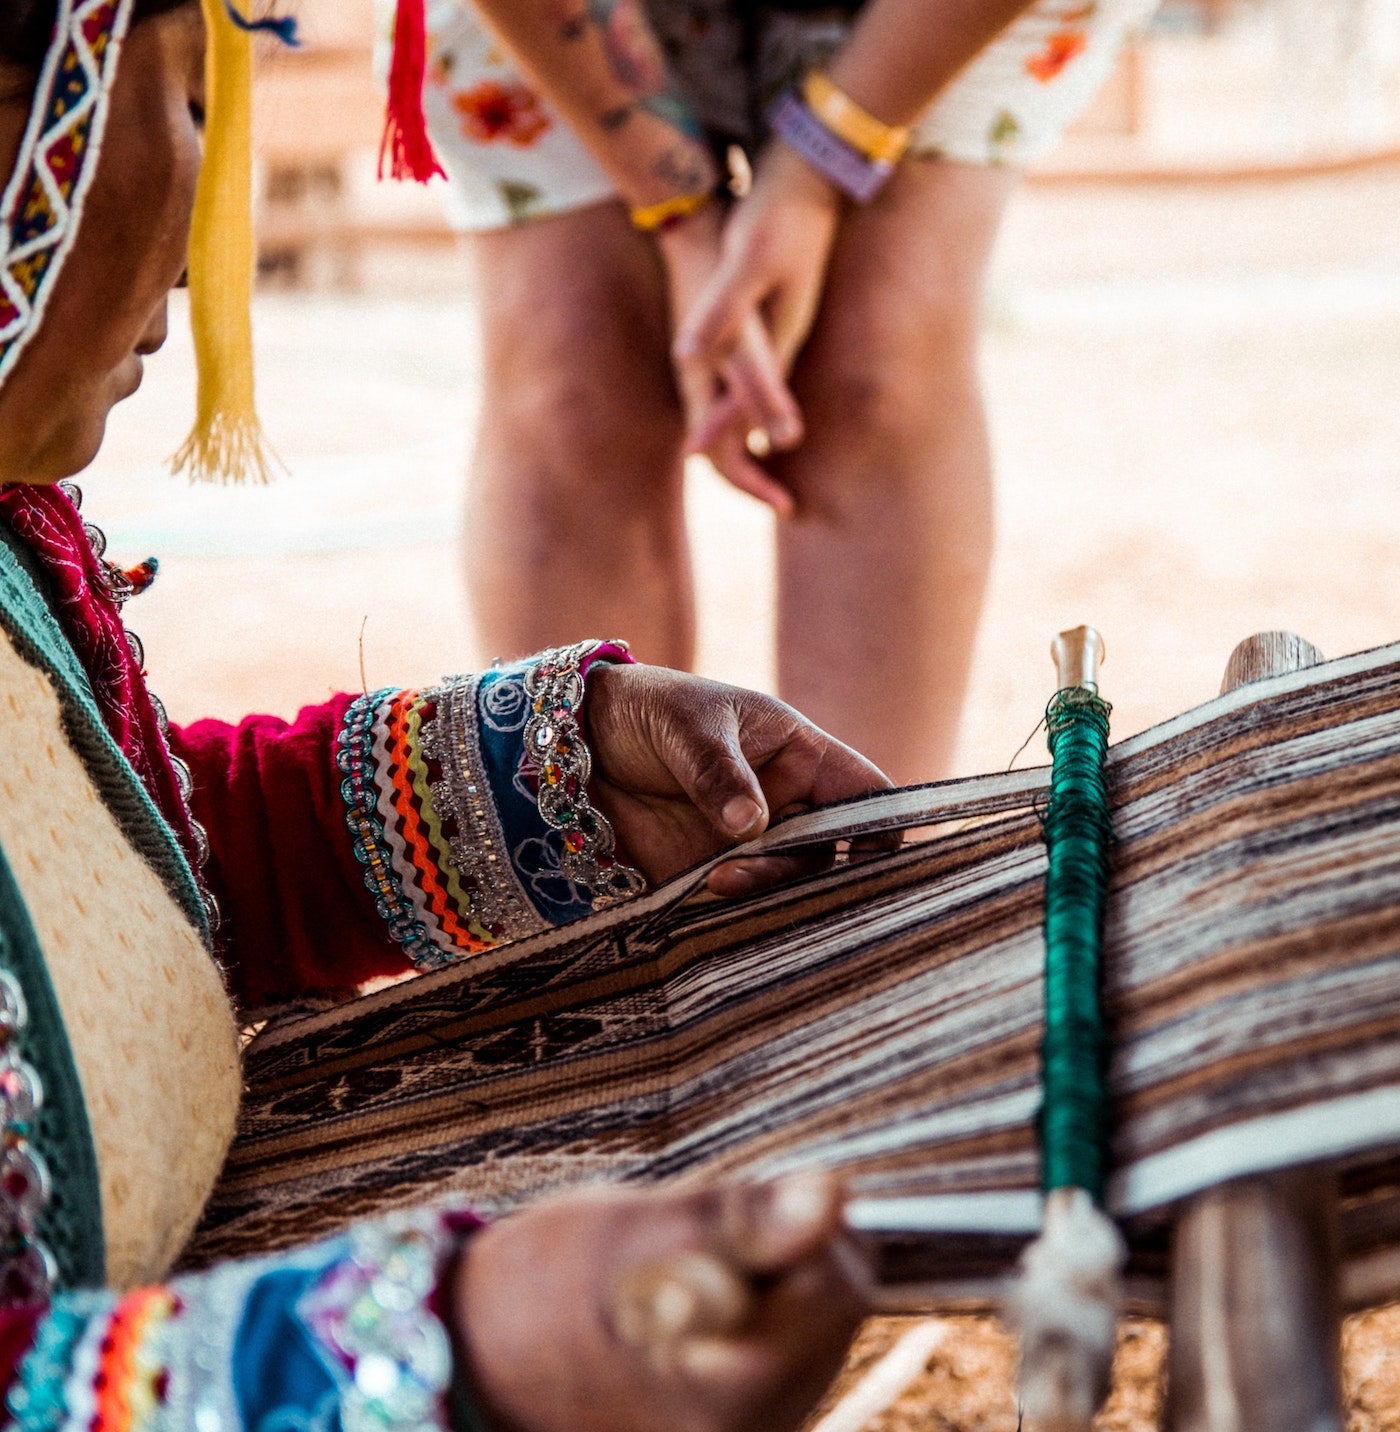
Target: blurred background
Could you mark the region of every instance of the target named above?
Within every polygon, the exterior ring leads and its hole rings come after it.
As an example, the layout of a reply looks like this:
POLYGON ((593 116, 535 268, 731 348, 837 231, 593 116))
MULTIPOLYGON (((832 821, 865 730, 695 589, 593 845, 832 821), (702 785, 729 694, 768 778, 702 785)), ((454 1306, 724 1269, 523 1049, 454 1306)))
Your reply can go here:
MULTIPOLYGON (((988 300, 985 360, 999 472, 999 549, 958 764, 963 773, 1004 767, 1039 718, 1051 681, 1047 644, 1058 629, 1087 620, 1107 635, 1106 689, 1122 736, 1212 696, 1233 643, 1256 628, 1293 627, 1334 656, 1400 638, 1400 96, 1400 0, 1168 0, 1087 117, 1018 194, 1001 239, 988 300)), ((192 489, 160 467, 184 437, 193 411, 193 372, 182 313, 138 397, 118 411, 102 461, 84 480, 90 510, 122 558, 161 557, 161 580, 133 609, 156 686, 177 718, 292 710, 335 689, 418 682, 483 663, 459 580, 473 543, 460 489, 478 412, 473 336, 475 275, 452 230, 443 187, 380 185, 373 179, 383 103, 374 73, 372 0, 298 0, 306 45, 264 55, 257 102, 262 281, 256 312, 263 419, 287 470, 269 489, 192 489)), ((700 556, 703 670, 760 687, 771 681, 769 517, 698 463, 690 476, 690 512, 700 556)))

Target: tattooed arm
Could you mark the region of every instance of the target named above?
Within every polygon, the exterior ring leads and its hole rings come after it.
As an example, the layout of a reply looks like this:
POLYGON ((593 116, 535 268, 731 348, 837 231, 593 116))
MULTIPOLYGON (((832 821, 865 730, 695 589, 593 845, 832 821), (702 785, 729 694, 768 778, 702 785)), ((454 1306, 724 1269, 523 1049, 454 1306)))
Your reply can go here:
POLYGON ((698 124, 667 70, 664 57, 639 0, 474 0, 480 13, 563 115, 631 206, 644 206, 715 187, 721 177, 698 124))

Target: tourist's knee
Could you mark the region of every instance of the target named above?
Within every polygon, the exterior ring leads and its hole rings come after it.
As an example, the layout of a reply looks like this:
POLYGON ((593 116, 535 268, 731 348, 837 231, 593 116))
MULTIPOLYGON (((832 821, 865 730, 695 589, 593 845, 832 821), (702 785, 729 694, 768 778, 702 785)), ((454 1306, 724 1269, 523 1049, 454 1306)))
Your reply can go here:
POLYGON ((665 487, 677 474, 683 426, 679 405, 668 386, 656 385, 650 390, 622 390, 575 373, 535 377, 496 399, 482 420, 495 423, 519 456, 520 466, 543 474, 556 489, 618 500, 641 500, 665 487))
POLYGON ((981 423, 976 321, 967 313, 965 303, 949 300, 946 306, 918 305, 909 312, 889 311, 867 315, 865 322, 827 336, 806 358, 801 371, 799 397, 807 416, 809 430, 827 442, 885 458, 893 480, 909 462, 920 463, 933 445, 957 435, 967 422, 981 423))

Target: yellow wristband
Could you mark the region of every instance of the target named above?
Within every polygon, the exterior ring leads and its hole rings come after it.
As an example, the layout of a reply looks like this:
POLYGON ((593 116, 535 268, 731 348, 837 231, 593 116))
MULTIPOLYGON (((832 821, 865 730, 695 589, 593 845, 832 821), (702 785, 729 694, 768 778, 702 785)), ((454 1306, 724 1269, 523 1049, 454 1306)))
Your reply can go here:
POLYGON ((677 196, 651 205, 635 207, 630 210, 630 218, 633 225, 642 232, 654 232, 699 212, 714 198, 713 191, 707 191, 677 196))
POLYGON ((802 97, 811 111, 832 133, 873 162, 897 164, 911 141, 909 128, 889 126, 872 116, 835 85, 822 71, 814 70, 808 73, 802 84, 802 97))

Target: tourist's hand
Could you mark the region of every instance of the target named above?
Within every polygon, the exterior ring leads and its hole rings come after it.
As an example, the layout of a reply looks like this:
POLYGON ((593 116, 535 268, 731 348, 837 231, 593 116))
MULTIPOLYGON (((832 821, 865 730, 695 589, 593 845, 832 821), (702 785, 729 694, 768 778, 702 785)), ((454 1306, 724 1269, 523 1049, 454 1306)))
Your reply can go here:
MULTIPOLYGON (((652 882, 663 881, 738 841, 761 835, 775 816, 888 788, 890 783, 874 765, 773 698, 656 666, 596 666, 590 673, 584 711, 593 758, 592 794, 613 825, 623 849, 652 882)), ((803 856, 755 858, 720 866, 708 878, 711 890, 729 896, 748 894, 831 857, 828 851, 803 856)))
MULTIPOLYGON (((762 155, 751 193, 735 206, 723 230, 721 259, 708 284, 683 318, 674 347, 675 364, 685 383, 698 387, 725 370, 756 320, 764 326, 785 376, 809 333, 817 312, 841 212, 841 198, 831 184, 787 146, 775 141, 762 155)), ((703 425, 690 433, 693 449, 704 450, 716 433, 703 425)), ((712 421, 723 422, 724 414, 716 408, 712 421)))
POLYGON ((834 1247, 839 1236, 841 1192, 833 1180, 803 1174, 764 1185, 731 1185, 690 1193, 599 1190, 560 1196, 507 1218, 473 1236, 455 1277, 450 1307, 478 1409, 495 1432, 786 1432, 799 1426, 834 1376, 865 1309, 834 1247), (671 1296, 657 1302, 647 1294, 657 1280, 667 1280, 671 1296))
MULTIPOLYGON (((686 414, 687 452, 703 452, 730 483, 773 507, 781 515, 790 515, 794 506, 791 493, 756 461, 745 446, 749 432, 763 430, 775 450, 787 450, 799 444, 803 434, 801 416, 760 314, 749 315, 724 363, 676 366, 676 378, 686 414)), ((712 279, 720 262, 723 211, 714 203, 657 238, 666 268, 673 321, 678 329, 712 279)))

